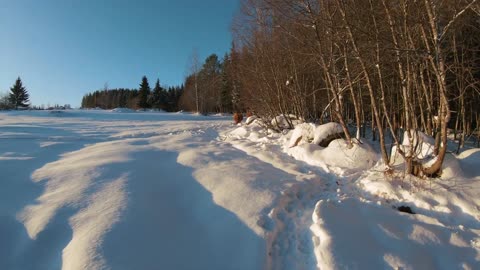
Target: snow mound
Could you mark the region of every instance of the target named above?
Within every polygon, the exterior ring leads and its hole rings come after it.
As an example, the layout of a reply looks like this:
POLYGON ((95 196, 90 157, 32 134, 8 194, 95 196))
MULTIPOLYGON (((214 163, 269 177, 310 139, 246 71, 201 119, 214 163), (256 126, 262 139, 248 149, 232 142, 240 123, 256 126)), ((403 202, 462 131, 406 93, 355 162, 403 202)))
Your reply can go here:
POLYGON ((474 149, 465 150, 457 156, 457 158, 460 163, 461 168, 464 174, 469 177, 480 179, 480 151, 479 147, 474 149))
POLYGON ((234 115, 230 113, 215 113, 217 114, 212 114, 212 116, 221 117, 230 117, 234 115))
POLYGON ((458 159, 454 155, 446 153, 448 154, 445 157, 444 162, 442 166, 442 171, 441 178, 444 179, 450 179, 463 178, 464 174, 462 168, 458 159))
POLYGON ((230 140, 235 140, 248 139, 249 141, 256 142, 261 142, 265 143, 269 141, 269 138, 267 138, 267 130, 259 125, 258 125, 255 120, 251 125, 247 126, 241 126, 231 131, 224 134, 224 136, 230 140))
POLYGON ((281 129, 290 129, 291 127, 288 122, 289 121, 291 122, 293 126, 295 126, 304 122, 296 116, 294 115, 280 115, 271 120, 271 124, 272 126, 277 127, 281 129))
POLYGON ((228 136, 234 138, 239 139, 248 137, 248 136, 250 133, 247 129, 246 127, 242 126, 235 129, 228 134, 228 136))
POLYGON ((316 127, 314 124, 310 123, 303 123, 296 126, 290 138, 288 145, 289 148, 293 147, 300 144, 307 143, 311 142, 314 138, 314 134, 316 127))
POLYGON ((365 143, 362 144, 354 143, 352 148, 348 148, 347 142, 343 139, 336 139, 330 143, 328 147, 324 148, 315 144, 304 144, 288 149, 284 149, 287 153, 296 159, 301 160, 311 165, 323 167, 327 171, 329 171, 328 167, 336 167, 341 169, 340 173, 348 173, 368 169, 374 166, 378 159, 378 155, 371 146, 365 143))
MULTIPOLYGON (((412 130, 410 133, 413 140, 413 145, 415 152, 414 152, 417 157, 421 159, 423 159, 428 157, 432 155, 434 150, 435 140, 421 131, 416 131, 412 130)), ((402 144, 405 148, 405 151, 408 151, 411 147, 407 131, 405 131, 403 140, 402 144)))
POLYGON ((248 125, 252 123, 259 118, 256 116, 249 116, 246 120, 246 124, 248 125))
POLYGON ((340 124, 333 122, 329 122, 331 123, 324 124, 319 126, 315 128, 314 135, 313 144, 319 144, 324 140, 329 137, 333 135, 338 134, 343 132, 342 126, 340 124))
POLYGON ((114 108, 116 109, 112 109, 111 112, 124 113, 130 113, 135 112, 134 110, 127 108, 114 108))
MULTIPOLYGON (((411 130, 411 134, 414 150, 414 156, 420 159, 426 159, 432 156, 434 150, 435 140, 431 137, 420 131, 411 130)), ((412 147, 409 139, 407 130, 406 132, 405 130, 402 144, 400 147, 407 155, 412 147)), ((394 163, 398 164, 403 162, 403 159, 397 159, 401 156, 397 152, 397 146, 393 146, 391 155, 394 157, 394 163)))
MULTIPOLYGON (((479 166, 480 162, 480 149, 476 148, 477 149, 468 149, 457 155, 451 153, 447 153, 444 160, 442 167, 441 179, 446 180, 452 180, 457 181, 458 179, 469 178, 477 178, 477 180, 480 180, 480 170, 479 166)), ((435 158, 434 158, 424 165, 427 166, 435 161, 435 158)))

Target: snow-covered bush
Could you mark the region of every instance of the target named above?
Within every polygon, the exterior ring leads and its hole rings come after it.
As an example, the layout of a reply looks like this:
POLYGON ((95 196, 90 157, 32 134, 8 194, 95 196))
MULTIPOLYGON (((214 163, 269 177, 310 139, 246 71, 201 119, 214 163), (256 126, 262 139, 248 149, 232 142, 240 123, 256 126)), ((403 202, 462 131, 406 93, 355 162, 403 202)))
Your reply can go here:
POLYGON ((254 119, 250 125, 243 125, 236 128, 224 134, 225 138, 230 141, 233 140, 238 140, 247 139, 253 142, 268 142, 270 138, 266 138, 272 133, 262 124, 261 119, 254 119))
POLYGON ((325 147, 333 140, 341 137, 343 133, 343 129, 342 127, 339 123, 331 122, 330 123, 324 124, 319 126, 315 128, 314 135, 313 144, 316 144, 325 147))
POLYGON ((236 139, 240 139, 248 137, 248 136, 250 133, 247 129, 246 127, 242 126, 239 127, 231 131, 228 135, 228 136, 236 139))
POLYGON ((313 141, 314 137, 314 133, 316 128, 315 124, 309 123, 303 123, 296 126, 290 138, 288 145, 289 148, 294 147, 300 144, 305 143, 309 143, 313 141))
POLYGON ((248 116, 246 120, 246 125, 250 125, 252 123, 257 119, 258 119, 258 117, 254 115, 250 116, 248 116))
MULTIPOLYGON (((434 151, 435 140, 431 137, 420 131, 411 130, 410 134, 413 140, 414 155, 420 159, 422 159, 432 155, 434 151)), ((404 147, 405 151, 409 151, 411 146, 407 132, 404 132, 404 135, 402 144, 405 148, 404 147)))
POLYGON ((294 115, 290 114, 291 115, 279 115, 272 119, 271 121, 271 125, 278 128, 282 130, 285 129, 290 129, 295 126, 304 122, 303 120, 298 117, 294 115), (291 122, 293 126, 290 125, 291 122))
POLYGON ((126 113, 136 112, 134 110, 127 108, 114 108, 116 109, 112 109, 111 112, 126 113))
POLYGON ((350 149, 344 139, 335 139, 325 148, 315 144, 304 144, 291 148, 283 148, 287 153, 296 159, 304 161, 312 165, 319 166, 326 170, 330 167, 334 167, 340 169, 340 172, 350 172, 369 169, 374 166, 378 159, 378 155, 372 147, 366 143, 358 144, 360 143, 353 143, 353 147, 350 149))
MULTIPOLYGON (((410 134, 413 142, 413 151, 414 149, 413 155, 415 159, 425 159, 433 156, 435 141, 433 138, 420 131, 411 130, 410 134)), ((407 156, 410 151, 412 146, 411 146, 407 131, 405 130, 402 143, 399 147, 407 156)), ((398 160, 399 154, 397 151, 397 146, 393 146, 391 155, 396 163, 403 162, 403 159, 398 160)))

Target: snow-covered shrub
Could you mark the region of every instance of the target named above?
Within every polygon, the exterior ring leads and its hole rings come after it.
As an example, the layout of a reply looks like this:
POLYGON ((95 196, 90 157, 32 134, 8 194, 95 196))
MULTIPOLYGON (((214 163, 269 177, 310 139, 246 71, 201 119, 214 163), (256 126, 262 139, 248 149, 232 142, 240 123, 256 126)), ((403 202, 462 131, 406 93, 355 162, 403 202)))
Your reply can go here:
MULTIPOLYGON (((413 141, 413 147, 414 151, 413 156, 417 159, 425 159, 433 156, 435 142, 434 138, 431 137, 420 131, 411 130, 411 137, 413 141)), ((410 141, 408 135, 407 131, 405 131, 402 143, 399 147, 407 155, 411 149, 410 141)), ((397 160, 398 155, 397 150, 397 146, 393 146, 391 154, 395 161, 403 162, 403 160, 397 160)))
MULTIPOLYGON (((431 137, 420 131, 411 130, 410 134, 413 140, 414 154, 417 158, 422 159, 432 155, 434 151, 435 140, 431 137)), ((405 151, 409 151, 411 146, 409 140, 407 131, 405 131, 403 140, 402 144, 404 147, 405 151)))
POLYGON ((299 124, 304 123, 304 120, 292 114, 288 115, 279 115, 272 119, 271 121, 271 125, 278 128, 282 130, 286 129, 290 129, 294 127, 299 124), (291 125, 289 123, 290 121, 291 125))
POLYGON ((228 136, 237 139, 247 138, 250 133, 245 126, 240 126, 229 133, 228 136))
POLYGON ((136 112, 134 110, 127 108, 114 108, 116 109, 112 109, 111 112, 126 113, 136 112))
POLYGON ((314 133, 316 128, 315 124, 309 123, 303 123, 296 126, 290 138, 288 145, 289 148, 294 147, 302 143, 310 143, 314 138, 314 133))
POLYGON ((240 140, 246 139, 253 142, 268 142, 270 138, 267 138, 270 134, 263 124, 262 125, 261 119, 254 119, 250 125, 243 125, 236 128, 224 134, 225 139, 229 141, 240 140))
POLYGON ((321 146, 324 147, 328 146, 331 141, 338 138, 342 137, 343 133, 343 129, 342 127, 339 123, 333 122, 329 122, 331 123, 324 124, 316 127, 314 134, 313 144, 316 144, 321 146))
POLYGON ((246 125, 248 125, 252 123, 257 119, 258 119, 258 117, 254 115, 250 116, 248 116, 246 120, 246 125))
POLYGON ((370 145, 366 143, 358 144, 360 143, 353 143, 353 147, 350 149, 344 139, 335 139, 325 148, 315 144, 303 144, 296 147, 284 149, 287 153, 295 158, 295 159, 304 161, 312 165, 319 166, 327 170, 329 166, 342 169, 336 172, 350 172, 369 169, 374 166, 378 159, 378 155, 370 145))

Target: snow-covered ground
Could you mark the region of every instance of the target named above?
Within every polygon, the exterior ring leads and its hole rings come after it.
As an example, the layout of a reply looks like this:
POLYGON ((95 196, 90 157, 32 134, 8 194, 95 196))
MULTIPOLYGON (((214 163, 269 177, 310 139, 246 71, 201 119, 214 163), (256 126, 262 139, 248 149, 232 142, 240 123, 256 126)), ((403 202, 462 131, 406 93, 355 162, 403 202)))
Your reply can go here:
MULTIPOLYGON (((335 140, 325 149, 302 139, 295 147, 289 142, 294 131, 284 135, 267 132, 256 124, 232 126, 231 117, 114 110, 115 111, 0 112, 0 269, 354 269, 480 269, 480 151, 473 149, 447 159, 448 166, 441 179, 433 181, 382 175, 378 154, 367 142, 347 148, 341 139, 335 140), (396 210, 399 206, 409 206, 416 214, 403 213, 396 210)), ((322 133, 312 127, 312 140, 318 139, 322 133)))

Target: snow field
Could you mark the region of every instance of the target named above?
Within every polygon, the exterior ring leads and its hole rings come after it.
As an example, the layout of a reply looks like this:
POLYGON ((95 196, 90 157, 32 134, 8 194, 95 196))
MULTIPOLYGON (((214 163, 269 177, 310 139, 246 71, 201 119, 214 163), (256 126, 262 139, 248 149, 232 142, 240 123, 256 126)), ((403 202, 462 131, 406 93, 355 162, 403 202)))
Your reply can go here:
MULTIPOLYGON (((0 182, 0 269, 339 269, 476 269, 480 267, 480 153, 478 149, 467 150, 456 156, 449 153, 442 179, 426 180, 398 175, 385 177, 377 150, 367 141, 357 142, 349 149, 341 138, 333 141, 326 148, 311 143, 341 131, 335 123, 319 126, 297 122, 296 130, 282 133, 266 130, 253 118, 248 125, 231 126, 231 116, 204 116, 181 113, 114 111, 66 111, 59 114, 44 112, 0 112, 0 170, 4 176, 0 182), (397 211, 399 206, 410 206, 416 215, 397 211)), ((419 139, 428 149, 432 139, 419 134, 419 139)))
MULTIPOLYGON (((44 112, 1 113, 0 118, 0 137, 5 143, 0 146, 0 155, 5 159, 0 162, 0 169, 8 176, 1 179, 0 214, 0 244, 0 269, 234 269, 262 269, 265 262, 265 245, 255 221, 255 210, 263 201, 256 196, 257 201, 249 200, 252 209, 239 207, 244 201, 226 201, 232 209, 246 209, 245 214, 251 221, 240 219, 238 215, 216 204, 211 193, 194 177, 203 173, 182 164, 203 154, 202 147, 207 147, 219 136, 215 129, 229 124, 223 117, 211 117, 197 121, 198 117, 184 114, 92 112, 70 111, 60 118, 44 112)), ((242 195, 262 195, 268 201, 269 191, 251 193, 248 184, 228 182, 229 192, 235 193, 236 187, 242 195)), ((214 171, 217 164, 224 164, 229 155, 219 157, 207 155, 208 162, 214 171)), ((229 198, 219 193, 226 192, 218 189, 215 198, 229 198)), ((251 175, 250 180, 259 182, 256 175, 251 175)), ((231 180, 217 177, 215 182, 231 180)), ((207 169, 203 163, 193 164, 207 169)), ((236 156, 240 162, 245 156, 236 156)))

